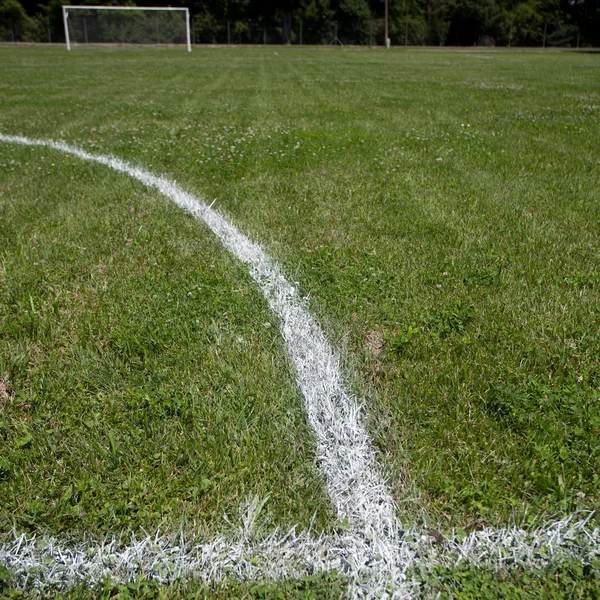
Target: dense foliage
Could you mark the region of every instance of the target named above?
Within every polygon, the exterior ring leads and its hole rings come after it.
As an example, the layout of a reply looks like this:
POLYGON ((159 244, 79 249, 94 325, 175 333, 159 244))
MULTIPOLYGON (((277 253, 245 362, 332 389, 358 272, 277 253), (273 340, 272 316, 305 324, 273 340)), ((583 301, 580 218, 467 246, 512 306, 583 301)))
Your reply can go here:
MULTIPOLYGON (((389 34, 393 44, 556 46, 590 46, 600 44, 600 0, 389 0, 389 34)), ((364 44, 384 43, 384 0, 175 0, 172 5, 189 6, 193 17, 193 38, 198 43, 292 43, 319 44, 331 42, 336 34, 343 43, 364 44)), ((65 3, 80 3, 66 0, 0 0, 0 40, 29 41, 63 41, 61 5, 65 3)), ((146 6, 170 4, 162 0, 151 0, 141 3, 146 6)), ((136 4, 131 0, 110 0, 106 4, 136 4)))

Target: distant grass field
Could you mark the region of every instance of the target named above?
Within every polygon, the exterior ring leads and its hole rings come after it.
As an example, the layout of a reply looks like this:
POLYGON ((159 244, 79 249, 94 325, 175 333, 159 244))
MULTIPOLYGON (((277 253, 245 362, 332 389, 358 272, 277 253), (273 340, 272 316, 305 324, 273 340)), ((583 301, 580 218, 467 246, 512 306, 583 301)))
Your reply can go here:
MULTIPOLYGON (((96 152, 114 154, 170 178, 211 202, 283 264, 287 277, 298 284, 334 344, 341 349, 350 384, 361 399, 404 521, 424 518, 443 529, 520 523, 599 506, 600 464, 600 55, 579 53, 292 49, 132 50, 126 49, 0 48, 0 132, 64 140, 96 152)), ((214 534, 245 497, 270 494, 267 506, 275 525, 299 523, 327 529, 334 521, 314 463, 314 449, 274 319, 243 271, 198 223, 128 178, 47 150, 0 145, 0 363, 2 416, 0 436, 1 529, 103 532, 123 528, 187 527, 214 534)))

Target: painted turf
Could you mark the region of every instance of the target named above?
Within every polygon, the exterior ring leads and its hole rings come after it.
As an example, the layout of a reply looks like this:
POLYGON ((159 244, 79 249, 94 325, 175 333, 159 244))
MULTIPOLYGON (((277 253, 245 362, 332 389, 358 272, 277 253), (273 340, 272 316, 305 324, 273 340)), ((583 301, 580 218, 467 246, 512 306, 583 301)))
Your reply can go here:
POLYGON ((479 565, 488 564, 542 566, 565 557, 592 558, 600 554, 600 532, 587 526, 588 520, 566 519, 529 532, 518 529, 484 530, 463 538, 438 541, 415 529, 404 530, 396 517, 396 507, 384 481, 356 399, 344 387, 338 357, 295 288, 284 277, 278 264, 222 215, 168 179, 151 174, 141 168, 111 156, 91 154, 66 143, 0 134, 0 142, 51 148, 85 160, 105 165, 159 191, 187 212, 204 222, 234 256, 244 263, 279 320, 281 333, 293 364, 309 422, 316 438, 319 467, 340 521, 349 524, 346 532, 314 538, 308 534, 278 533, 259 539, 255 534, 260 502, 246 506, 239 531, 234 538, 220 537, 203 545, 180 539, 146 538, 124 547, 114 538, 97 545, 83 543, 70 546, 59 540, 19 536, 0 545, 0 562, 15 575, 18 586, 26 588, 68 587, 84 580, 94 585, 109 576, 117 581, 129 581, 142 575, 165 583, 189 576, 212 583, 231 576, 243 579, 274 579, 303 577, 321 570, 335 570, 349 576, 351 597, 408 597, 416 582, 411 575, 415 568, 441 562, 448 565, 463 560, 479 565))

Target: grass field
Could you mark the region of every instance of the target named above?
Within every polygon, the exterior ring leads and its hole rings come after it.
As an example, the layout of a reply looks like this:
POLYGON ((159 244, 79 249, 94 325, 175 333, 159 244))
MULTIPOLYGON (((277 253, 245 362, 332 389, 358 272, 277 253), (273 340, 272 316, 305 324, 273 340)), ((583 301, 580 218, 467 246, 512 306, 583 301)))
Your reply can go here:
MULTIPOLYGON (((532 523, 600 504, 600 242, 600 55, 583 53, 260 49, 162 50, 7 48, 0 48, 0 133, 65 140, 92 152, 114 154, 165 176, 212 202, 283 265, 286 276, 300 287, 335 347, 341 350, 349 384, 361 401, 403 522, 424 521, 442 530, 532 523)), ((240 503, 254 496, 269 497, 265 510, 273 526, 331 529, 336 522, 315 464, 315 450, 275 321, 245 272, 197 222, 129 178, 51 150, 0 144, 0 406, 1 530, 100 535, 125 528, 183 530, 211 535, 224 529, 223 513, 235 514, 240 503)))

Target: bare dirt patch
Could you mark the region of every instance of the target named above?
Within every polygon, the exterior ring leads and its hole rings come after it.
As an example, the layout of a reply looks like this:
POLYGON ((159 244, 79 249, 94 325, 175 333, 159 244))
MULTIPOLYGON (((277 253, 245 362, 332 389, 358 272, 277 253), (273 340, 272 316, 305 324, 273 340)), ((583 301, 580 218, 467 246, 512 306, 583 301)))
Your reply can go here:
POLYGON ((379 331, 374 330, 369 332, 365 335, 365 342, 367 347, 372 353, 376 357, 380 355, 383 349, 384 345, 384 338, 383 334, 379 331))
POLYGON ((3 375, 0 379, 0 409, 4 409, 5 406, 12 404, 15 398, 15 393, 10 389, 8 377, 3 375))

